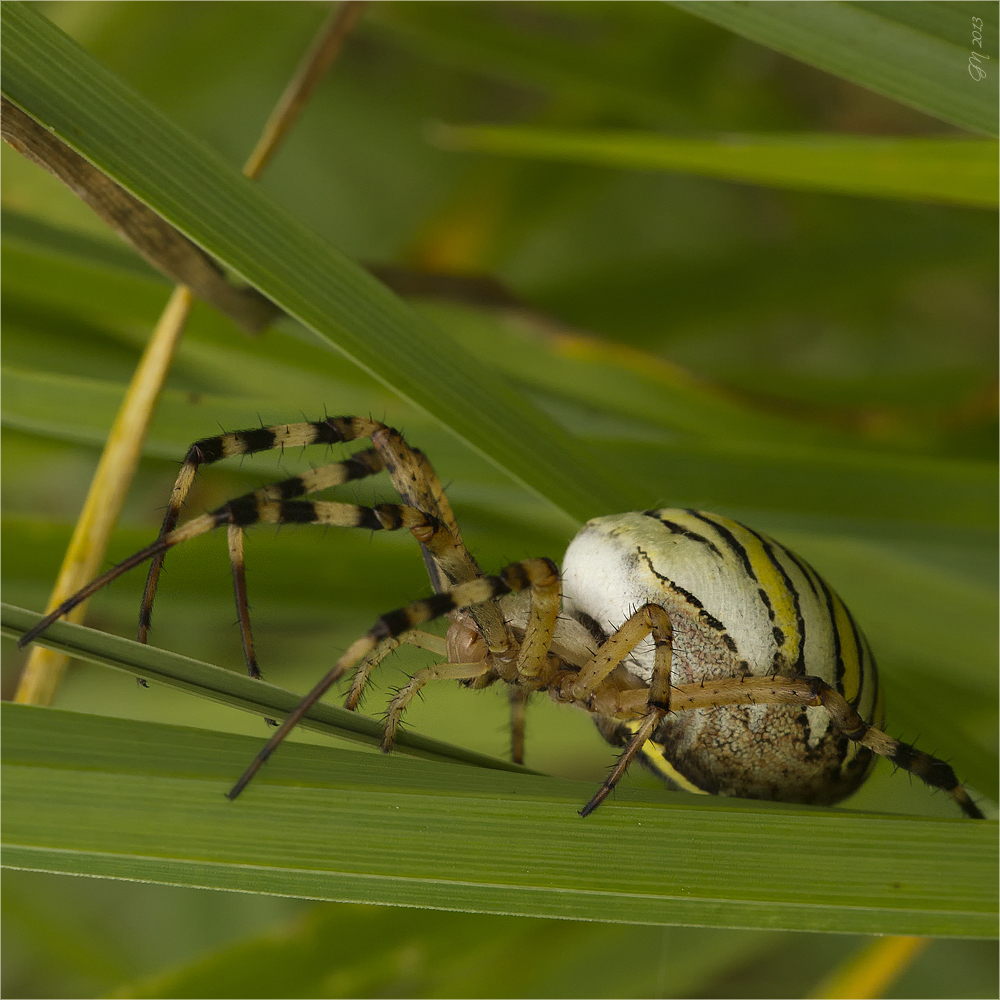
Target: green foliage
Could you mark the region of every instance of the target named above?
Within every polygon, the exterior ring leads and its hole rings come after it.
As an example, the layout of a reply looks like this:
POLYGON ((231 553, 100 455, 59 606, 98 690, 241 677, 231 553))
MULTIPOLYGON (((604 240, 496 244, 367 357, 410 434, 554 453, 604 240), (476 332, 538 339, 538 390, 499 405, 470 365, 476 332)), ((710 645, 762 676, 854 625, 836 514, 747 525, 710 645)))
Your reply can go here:
POLYGON ((873 2, 789 3, 780 8, 757 4, 686 2, 679 0, 674 5, 785 53, 894 98, 951 123, 996 135, 997 73, 969 74, 970 53, 978 51, 986 60, 997 58, 997 10, 972 3, 873 2), (973 18, 978 19, 982 44, 974 48, 973 18))
MULTIPOLYGON (((675 504, 722 510, 773 533, 815 564, 847 600, 872 642, 886 683, 890 730, 950 759, 990 811, 996 795, 995 553, 995 215, 980 209, 725 182, 708 176, 630 172, 628 163, 545 162, 442 151, 425 141, 428 120, 590 134, 839 134, 843 147, 948 150, 984 148, 961 133, 934 145, 944 121, 990 132, 996 92, 943 82, 939 70, 968 44, 951 26, 970 4, 374 4, 259 191, 234 172, 323 12, 307 4, 4 4, 4 91, 297 316, 251 342, 208 308, 196 307, 144 450, 145 458, 109 558, 121 558, 149 541, 185 446, 212 431, 332 413, 367 412, 402 428, 438 467, 471 547, 486 568, 532 554, 559 559, 576 521, 610 509, 675 504), (502 278, 518 303, 394 298, 352 261, 502 278), (734 30, 940 117, 928 118, 733 35, 734 30), (843 30, 877 22, 880 47, 838 45, 843 30), (58 22, 83 49, 58 36, 36 10, 58 22)), ((428 591, 412 541, 293 529, 247 536, 253 617, 267 686, 243 678, 222 539, 205 537, 170 555, 155 623, 156 650, 69 626, 52 636, 97 643, 69 675, 54 712, 16 708, 6 730, 5 836, 8 864, 149 881, 144 884, 9 871, 5 880, 5 991, 13 995, 529 995, 802 996, 863 939, 773 928, 992 934, 992 827, 956 819, 952 803, 883 766, 852 802, 830 811, 687 799, 638 773, 589 821, 574 815, 613 757, 584 715, 541 701, 528 707, 528 765, 549 778, 369 752, 326 731, 301 732, 235 805, 220 795, 267 735, 258 714, 306 689, 378 614, 428 591), (478 914, 296 902, 280 894, 476 909, 478 914), (149 690, 96 660, 110 651, 152 680, 149 690), (210 894, 195 884, 264 891, 210 894)), ((4 578, 8 602, 42 607, 117 403, 169 288, 49 178, 4 150, 4 578)), ((469 760, 507 755, 503 693, 439 686, 408 714, 410 743, 469 760)), ((936 941, 889 996, 995 996, 995 950, 990 942, 936 941)), ((314 462, 319 453, 224 462, 199 476, 192 513, 314 462)), ((93 628, 129 635, 142 580, 126 578, 91 603, 93 628)), ((960 191, 975 162, 942 159, 936 191, 960 191)), ((382 668, 383 688, 427 661, 411 649, 382 668)), ((366 480, 345 492, 362 503, 391 496, 386 487, 366 480)), ((332 703, 317 710, 336 729, 345 716, 332 703)), ((373 690, 364 709, 378 718, 385 690, 373 690)), ((6 639, 7 687, 20 662, 6 639)), ((925 166, 897 161, 926 187, 925 166)), ((353 716, 363 738, 378 724, 353 716)))
POLYGON ((444 148, 645 170, 675 171, 771 186, 930 201, 985 207, 997 207, 997 143, 960 139, 870 139, 839 136, 771 136, 735 135, 713 140, 679 138, 652 133, 605 132, 587 133, 532 129, 476 126, 460 128, 440 127, 432 135, 444 148))
MULTIPOLYGON (((149 680, 204 697, 230 707, 264 716, 289 714, 298 705, 299 697, 260 680, 256 680, 186 657, 65 622, 56 622, 46 633, 42 642, 45 646, 79 659, 125 671, 144 681, 149 680)), ((320 704, 314 707, 300 725, 304 728, 374 747, 381 743, 381 728, 376 721, 336 706, 320 704)), ((403 731, 398 742, 401 753, 409 752, 432 759, 458 761, 506 771, 521 771, 520 766, 501 760, 496 760, 403 731)), ((17 639, 40 620, 40 615, 2 604, 4 636, 17 639)))
POLYGON ((4 738, 7 865, 17 867, 316 898, 479 912, 660 924, 972 936, 994 935, 996 864, 993 824, 841 814, 815 809, 662 793, 622 795, 593 822, 581 823, 573 808, 591 794, 587 783, 421 762, 341 750, 289 745, 234 805, 225 798, 226 787, 260 743, 249 737, 5 705, 4 738))
POLYGON ((496 378, 485 379, 472 360, 429 325, 423 323, 382 284, 276 205, 218 156, 196 144, 28 7, 14 3, 4 6, 4 94, 231 269, 320 336, 326 337, 356 364, 457 431, 462 428, 479 449, 580 517, 596 507, 614 511, 616 498, 578 484, 590 464, 584 452, 496 378))

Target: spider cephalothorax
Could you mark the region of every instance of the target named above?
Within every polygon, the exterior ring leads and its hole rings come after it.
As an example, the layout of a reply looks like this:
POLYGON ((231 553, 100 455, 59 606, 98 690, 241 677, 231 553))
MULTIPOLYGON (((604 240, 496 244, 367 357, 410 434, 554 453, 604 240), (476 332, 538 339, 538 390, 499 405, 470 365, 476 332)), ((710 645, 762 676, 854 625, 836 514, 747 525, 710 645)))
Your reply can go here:
POLYGON ((417 692, 431 680, 452 679, 476 688, 504 682, 511 690, 513 757, 523 754, 524 702, 538 691, 592 714, 603 737, 624 748, 617 766, 581 813, 586 816, 604 800, 636 755, 671 784, 693 792, 812 803, 835 803, 860 786, 876 753, 948 792, 969 817, 982 817, 948 764, 883 734, 881 699, 875 665, 867 644, 842 601, 809 565, 773 540, 725 517, 692 510, 651 510, 597 518, 583 527, 566 552, 562 572, 550 559, 526 559, 506 567, 496 576, 485 576, 464 544, 446 496, 429 462, 393 429, 370 419, 343 417, 217 435, 192 444, 178 477, 158 539, 81 590, 24 636, 22 645, 121 573, 152 559, 140 616, 140 641, 145 641, 160 568, 168 548, 223 525, 227 527, 241 631, 250 674, 259 677, 247 612, 242 533, 251 524, 293 522, 381 530, 408 529, 421 545, 435 594, 384 615, 352 645, 282 724, 229 794, 234 799, 313 703, 350 670, 355 669, 346 705, 356 709, 372 669, 399 643, 412 643, 441 657, 443 661, 418 672, 395 694, 388 708, 382 748, 391 749, 401 717, 417 692), (178 515, 199 465, 266 449, 353 441, 370 438, 372 448, 240 497, 177 528, 178 515), (385 470, 403 502, 369 507, 301 497, 385 470), (452 621, 446 639, 422 631, 418 626, 445 615, 452 621))

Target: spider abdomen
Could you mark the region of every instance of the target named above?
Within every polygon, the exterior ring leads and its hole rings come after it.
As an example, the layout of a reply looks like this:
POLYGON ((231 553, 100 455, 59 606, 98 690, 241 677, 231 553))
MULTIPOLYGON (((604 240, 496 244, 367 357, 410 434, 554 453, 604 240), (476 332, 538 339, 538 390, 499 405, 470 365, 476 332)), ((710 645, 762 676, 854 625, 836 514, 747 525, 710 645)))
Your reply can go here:
MULTIPOLYGON (((665 509, 609 516, 588 521, 567 550, 562 573, 565 609, 582 620, 592 619, 609 636, 642 605, 657 604, 668 612, 674 630, 671 681, 676 685, 743 676, 812 676, 826 681, 847 699, 866 722, 882 721, 876 667, 866 642, 841 600, 808 564, 773 540, 725 517, 693 510, 665 509)), ((827 803, 841 800, 863 781, 872 756, 834 727, 824 707, 756 705, 684 711, 667 716, 643 748, 643 759, 665 779, 690 791, 800 802, 827 803)), ((621 666, 636 678, 650 682, 655 648, 650 637, 639 644, 621 666)), ((619 743, 633 727, 627 723, 617 727, 600 727, 608 738, 619 743)))

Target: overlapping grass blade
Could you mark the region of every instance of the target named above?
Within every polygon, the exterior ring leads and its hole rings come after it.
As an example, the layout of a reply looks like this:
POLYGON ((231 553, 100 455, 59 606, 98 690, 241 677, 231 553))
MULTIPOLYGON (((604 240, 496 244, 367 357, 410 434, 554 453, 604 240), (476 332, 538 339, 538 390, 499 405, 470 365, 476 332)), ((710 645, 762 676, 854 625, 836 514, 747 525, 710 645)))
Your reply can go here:
POLYGON ((997 135, 997 73, 994 64, 980 80, 967 71, 973 44, 971 16, 976 15, 990 23, 982 34, 987 50, 974 49, 996 63, 996 6, 955 3, 901 2, 897 3, 799 2, 770 3, 704 2, 700 0, 671 0, 672 5, 793 57, 888 96, 948 122, 991 135, 997 135))
POLYGON ((486 371, 367 273, 270 200, 217 155, 182 132, 151 105, 132 92, 32 8, 15 2, 3 5, 3 91, 6 96, 230 268, 407 400, 425 409, 493 461, 577 519, 622 507, 582 447, 507 385, 499 373, 486 371))
POLYGON ((248 792, 233 804, 223 797, 230 775, 257 743, 251 738, 4 704, 5 861, 8 866, 360 902, 635 923, 987 936, 995 932, 996 862, 994 823, 885 817, 731 800, 703 800, 662 792, 625 792, 585 822, 575 814, 590 788, 584 783, 294 744, 283 748, 248 792))
POLYGON ((752 184, 992 208, 998 205, 997 143, 991 141, 970 139, 875 138, 832 135, 732 135, 707 140, 640 132, 618 131, 575 132, 525 127, 476 126, 439 126, 431 135, 443 147, 502 155, 608 166, 629 169, 689 173, 752 184))
MULTIPOLYGON (((992 528, 995 516, 992 465, 979 461, 889 454, 850 448, 831 448, 810 444, 805 433, 796 442, 767 432, 766 422, 747 419, 741 432, 738 408, 713 404, 710 397, 660 384, 628 371, 604 371, 606 382, 629 392, 613 411, 585 405, 569 406, 559 378, 561 358, 552 357, 544 377, 532 375, 532 382, 552 394, 552 405, 618 476, 622 509, 643 509, 656 497, 668 505, 695 505, 920 522, 932 525, 992 528), (655 401, 656 393, 662 401, 661 420, 623 423, 621 417, 655 401), (687 402, 707 417, 702 434, 694 434, 693 421, 682 413, 687 402), (731 425, 731 436, 718 433, 731 425)), ((118 384, 64 375, 12 370, 4 372, 4 417, 10 426, 76 441, 99 443, 121 393, 118 384)), ((281 386, 282 368, 275 366, 273 392, 240 399, 199 395, 194 403, 185 391, 167 391, 151 436, 150 453, 173 458, 217 420, 230 428, 237 421, 253 423, 257 412, 280 418, 295 407, 295 398, 281 386)), ((334 389, 332 381, 324 387, 328 394, 344 402, 371 399, 346 386, 334 389)), ((413 439, 428 451, 435 442, 432 430, 421 428, 413 439)), ((415 421, 406 422, 413 436, 415 421)))
MULTIPOLYGON (((77 658, 118 669, 236 708, 264 716, 289 714, 300 701, 300 696, 273 685, 184 656, 70 623, 56 621, 38 641, 42 645, 77 658)), ((305 728, 372 746, 379 746, 383 727, 373 719, 329 704, 317 703, 300 724, 305 728)), ((456 760, 504 770, 525 770, 519 766, 414 734, 400 733, 399 747, 402 751, 436 759, 456 760)), ((3 603, 0 607, 0 632, 7 637, 18 638, 42 618, 40 614, 3 603)))

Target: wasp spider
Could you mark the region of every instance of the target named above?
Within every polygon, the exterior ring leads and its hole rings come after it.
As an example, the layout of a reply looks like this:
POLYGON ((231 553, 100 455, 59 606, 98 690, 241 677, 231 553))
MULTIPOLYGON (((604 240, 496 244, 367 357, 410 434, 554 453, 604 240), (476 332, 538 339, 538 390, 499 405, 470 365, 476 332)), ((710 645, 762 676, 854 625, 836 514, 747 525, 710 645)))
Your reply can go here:
POLYGON ((373 530, 409 530, 421 545, 435 594, 384 615, 352 646, 284 721, 228 795, 234 799, 313 703, 347 672, 355 669, 346 705, 354 710, 373 668, 399 643, 411 643, 439 655, 443 661, 418 672, 391 698, 382 749, 391 749, 403 713, 416 693, 431 680, 453 679, 477 689, 502 681, 511 687, 514 758, 522 757, 524 702, 536 691, 591 713, 604 739, 624 749, 609 777, 581 812, 586 816, 604 800, 636 756, 671 785, 691 792, 818 804, 836 803, 861 786, 877 754, 950 794, 968 817, 983 817, 948 764, 882 733, 882 699, 874 659, 850 612, 813 568, 777 542, 728 518, 693 510, 651 510, 597 518, 586 524, 566 551, 562 572, 548 558, 524 559, 493 576, 485 576, 464 544, 445 493, 428 460, 392 428, 367 418, 341 417, 220 434, 192 444, 182 465, 159 538, 85 587, 24 636, 22 645, 114 578, 152 559, 140 616, 140 641, 145 641, 158 575, 167 549, 223 525, 228 532, 240 624, 249 672, 259 677, 249 626, 243 565, 242 531, 253 523, 307 523, 373 530), (247 494, 176 528, 179 511, 199 466, 233 456, 292 446, 371 440, 371 449, 247 494), (311 493, 385 471, 403 502, 370 507, 304 498, 311 493), (451 623, 446 639, 419 630, 419 626, 446 615, 451 623))

